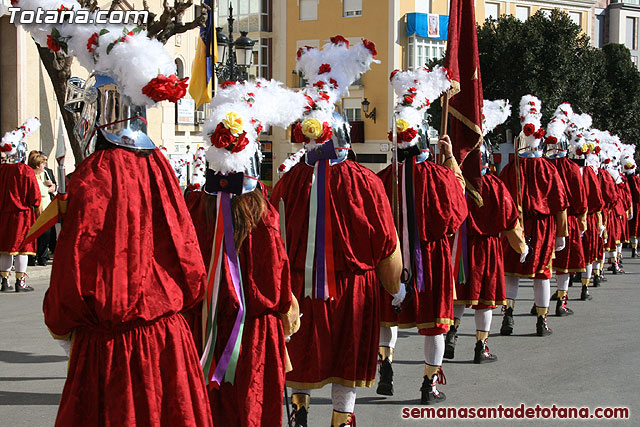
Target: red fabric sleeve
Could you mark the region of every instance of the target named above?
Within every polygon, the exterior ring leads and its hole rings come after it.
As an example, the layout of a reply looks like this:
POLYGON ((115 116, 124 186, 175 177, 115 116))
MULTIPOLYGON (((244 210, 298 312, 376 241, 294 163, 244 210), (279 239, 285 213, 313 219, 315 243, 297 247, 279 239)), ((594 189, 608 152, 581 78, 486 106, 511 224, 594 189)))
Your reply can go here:
POLYGON ((583 169, 583 178, 588 198, 588 212, 596 212, 601 211, 604 207, 604 203, 603 196, 599 179, 592 167, 586 165, 583 169))

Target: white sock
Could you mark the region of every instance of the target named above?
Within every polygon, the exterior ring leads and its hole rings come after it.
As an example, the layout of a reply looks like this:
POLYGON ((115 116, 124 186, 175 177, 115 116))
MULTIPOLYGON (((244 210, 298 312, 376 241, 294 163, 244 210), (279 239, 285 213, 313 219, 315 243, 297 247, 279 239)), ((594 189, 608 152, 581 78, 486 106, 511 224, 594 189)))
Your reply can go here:
POLYGON ((556 273, 557 286, 557 290, 560 291, 567 291, 569 286, 570 276, 570 274, 558 274, 556 273))
POLYGON ((622 253, 622 243, 620 243, 617 245, 616 252, 616 257, 619 257, 622 253))
POLYGON ((601 271, 602 267, 601 269, 602 266, 600 261, 597 261, 592 264, 594 270, 596 270, 601 271))
POLYGON ((456 319, 462 320, 465 309, 465 305, 454 305, 454 318, 456 319))
POLYGON ((28 264, 28 256, 26 255, 16 255, 15 258, 15 271, 18 273, 26 273, 28 264))
POLYGON ((389 327, 381 326, 380 329, 380 333, 379 346, 384 347, 388 347, 394 349, 397 341, 398 333, 398 326, 389 327))
POLYGON ((439 334, 434 336, 425 336, 424 345, 424 350, 425 360, 426 364, 433 366, 441 366, 442 364, 445 347, 444 335, 439 334))
POLYGON ((534 285, 534 299, 536 307, 544 307, 548 308, 550 299, 550 279, 534 279, 533 283, 534 285))
POLYGON ((615 261, 616 256, 616 252, 614 251, 615 252, 610 252, 608 253, 609 257, 609 259, 613 259, 615 261))
POLYGON ((506 298, 511 299, 515 301, 517 299, 519 283, 519 278, 514 276, 505 276, 505 284, 506 298))
POLYGON ((13 257, 12 255, 4 254, 0 254, 0 271, 6 272, 10 272, 11 271, 11 267, 13 263, 13 257))
POLYGON ((591 278, 592 276, 593 265, 591 264, 587 264, 585 268, 586 272, 585 270, 584 277, 587 278, 591 278))
POLYGON ((352 413, 354 412, 356 397, 356 391, 355 387, 346 387, 339 384, 333 383, 332 386, 332 392, 331 390, 333 410, 340 412, 347 413, 352 413))
POLYGON ((474 315, 476 327, 476 331, 490 331, 491 322, 492 318, 492 309, 488 308, 483 309, 476 309, 474 315))

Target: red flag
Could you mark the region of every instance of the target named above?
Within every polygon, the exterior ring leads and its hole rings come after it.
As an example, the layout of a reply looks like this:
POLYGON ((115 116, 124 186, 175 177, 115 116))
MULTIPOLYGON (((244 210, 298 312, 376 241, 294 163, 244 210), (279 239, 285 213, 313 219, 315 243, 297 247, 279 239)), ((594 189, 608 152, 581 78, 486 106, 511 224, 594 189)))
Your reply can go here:
POLYGON ((449 106, 450 120, 449 134, 453 145, 453 154, 462 165, 464 176, 478 192, 480 188, 481 167, 479 147, 482 143, 482 112, 483 96, 477 39, 477 35, 474 5, 474 0, 451 0, 449 18, 448 41, 445 61, 445 65, 451 72, 453 84, 449 106))

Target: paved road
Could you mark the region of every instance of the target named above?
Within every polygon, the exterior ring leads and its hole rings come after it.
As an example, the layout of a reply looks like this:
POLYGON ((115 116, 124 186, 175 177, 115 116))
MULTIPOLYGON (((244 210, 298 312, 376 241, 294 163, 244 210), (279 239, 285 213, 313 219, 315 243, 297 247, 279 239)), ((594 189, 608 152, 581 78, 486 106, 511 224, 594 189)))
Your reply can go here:
MULTIPOLYGON (((496 406, 511 407, 545 405, 588 407, 629 407, 632 419, 626 421, 592 420, 588 425, 640 425, 640 315, 636 306, 640 296, 640 261, 628 259, 624 263, 628 274, 608 277, 610 281, 591 291, 595 298, 589 302, 576 301, 580 288, 570 288, 570 305, 577 314, 561 319, 550 316, 550 325, 554 332, 552 336, 543 338, 535 336, 535 317, 527 315, 533 300, 532 281, 525 281, 521 286, 516 312, 515 336, 503 337, 498 335, 500 320, 497 309, 489 343, 492 352, 500 357, 497 363, 477 366, 472 363, 475 340, 474 323, 471 310, 466 314, 461 327, 455 361, 445 361, 444 367, 448 384, 440 388, 448 397, 444 407, 496 406)), ((66 358, 62 349, 51 339, 43 322, 41 307, 51 267, 31 267, 29 282, 37 291, 26 294, 0 294, 0 426, 53 426, 66 372, 66 358)), ((374 389, 359 389, 356 411, 358 426, 435 425, 441 426, 468 425, 512 425, 516 421, 402 420, 402 408, 419 407, 419 388, 422 382, 423 362, 422 338, 412 331, 401 331, 394 364, 396 394, 391 399, 376 395, 374 389)), ((313 394, 310 426, 328 426, 331 412, 330 386, 313 394)), ((578 421, 534 421, 534 425, 583 425, 578 421)))

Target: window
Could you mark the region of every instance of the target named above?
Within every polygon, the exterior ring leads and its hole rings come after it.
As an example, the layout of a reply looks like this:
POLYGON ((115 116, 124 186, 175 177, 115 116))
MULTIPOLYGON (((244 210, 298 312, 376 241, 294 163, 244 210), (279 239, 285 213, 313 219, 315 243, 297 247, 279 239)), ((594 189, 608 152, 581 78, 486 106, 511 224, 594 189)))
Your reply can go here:
POLYGON ((497 20, 499 16, 500 7, 500 3, 485 3, 485 19, 497 20))
POLYGON ((252 65, 249 69, 249 79, 254 79, 257 77, 261 77, 267 79, 271 79, 271 48, 272 38, 261 38, 254 43, 252 65))
POLYGON ((581 17, 583 15, 579 12, 568 12, 569 17, 572 21, 574 23, 579 26, 581 26, 581 17))
POLYGON ((516 19, 517 19, 521 21, 526 21, 529 17, 529 7, 521 6, 516 6, 516 19))
POLYGON ((362 14, 362 0, 343 0, 344 13, 344 17, 348 17, 361 16, 362 14))
POLYGON ((439 59, 445 56, 445 41, 425 38, 414 35, 408 38, 408 69, 415 69, 423 66, 432 59, 439 59))
POLYGON ((638 50, 638 18, 634 17, 626 17, 626 38, 625 43, 626 47, 632 50, 638 50))
MULTIPOLYGON (((269 15, 270 7, 270 0, 227 0, 220 2, 219 13, 219 23, 223 28, 225 34, 228 34, 228 24, 226 19, 229 14, 229 3, 233 8, 233 14, 235 19, 234 26, 234 31, 238 32, 241 31, 253 32, 262 31, 271 31, 269 15)), ((314 0, 314 4, 318 2, 314 0)))
POLYGON ((361 103, 363 101, 359 98, 355 99, 356 98, 347 98, 343 100, 343 109, 346 116, 349 122, 358 121, 362 121, 361 103))
POLYGON ((552 9, 540 9, 540 11, 546 18, 550 18, 551 16, 552 9))
POLYGON ((415 4, 414 11, 417 13, 429 13, 431 12, 430 7, 431 0, 415 0, 415 4))
POLYGON ((317 0, 300 0, 299 4, 300 6, 300 21, 309 20, 317 20, 317 0))

